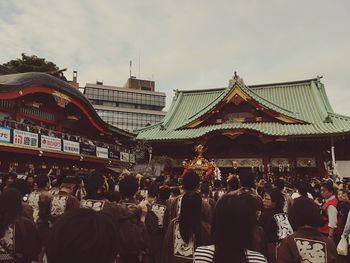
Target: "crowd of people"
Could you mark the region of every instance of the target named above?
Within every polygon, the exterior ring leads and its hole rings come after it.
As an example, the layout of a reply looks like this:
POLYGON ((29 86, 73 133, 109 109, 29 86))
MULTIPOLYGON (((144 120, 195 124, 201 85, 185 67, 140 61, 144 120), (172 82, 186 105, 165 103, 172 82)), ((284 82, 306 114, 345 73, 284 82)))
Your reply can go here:
POLYGON ((70 130, 63 129, 62 131, 56 131, 54 126, 48 125, 42 122, 40 124, 36 124, 27 120, 23 120, 23 122, 19 122, 6 117, 0 121, 0 126, 34 133, 52 137, 58 138, 75 142, 83 143, 87 145, 95 146, 113 149, 117 149, 117 145, 90 139, 77 134, 77 133, 70 130))
POLYGON ((2 177, 0 200, 0 262, 42 262, 53 263, 64 262, 179 263, 219 263, 246 262, 251 263, 276 262, 280 263, 305 262, 350 262, 346 253, 338 255, 340 243, 348 245, 350 230, 350 198, 349 185, 341 182, 335 183, 330 179, 317 181, 299 180, 293 181, 282 177, 271 180, 257 180, 252 172, 243 170, 236 175, 231 175, 223 181, 217 180, 203 180, 194 170, 188 170, 179 180, 178 184, 171 182, 164 175, 154 180, 145 180, 142 176, 124 172, 117 178, 97 172, 84 177, 62 175, 56 176, 40 174, 19 180, 13 172, 2 177))

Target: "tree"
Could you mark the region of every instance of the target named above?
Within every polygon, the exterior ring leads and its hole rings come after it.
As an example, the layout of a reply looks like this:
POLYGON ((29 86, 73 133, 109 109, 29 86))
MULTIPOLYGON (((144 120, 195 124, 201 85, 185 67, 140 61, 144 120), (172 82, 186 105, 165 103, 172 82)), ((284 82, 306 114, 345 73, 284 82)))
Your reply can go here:
POLYGON ((15 59, 3 64, 3 66, 4 66, 15 71, 19 73, 30 72, 45 72, 49 73, 58 71, 59 69, 54 62, 47 61, 43 58, 40 58, 35 55, 30 56, 23 53, 21 55, 22 58, 15 59))

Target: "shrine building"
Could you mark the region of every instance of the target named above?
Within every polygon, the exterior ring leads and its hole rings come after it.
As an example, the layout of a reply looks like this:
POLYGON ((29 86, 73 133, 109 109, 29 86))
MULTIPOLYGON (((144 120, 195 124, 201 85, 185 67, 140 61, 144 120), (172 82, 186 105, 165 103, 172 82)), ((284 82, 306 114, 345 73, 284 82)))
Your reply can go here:
POLYGON ((169 110, 164 118, 160 123, 138 130, 137 139, 151 143, 153 156, 167 156, 174 160, 174 166, 180 169, 184 160, 190 160, 195 156, 194 147, 200 144, 206 147, 204 157, 212 161, 225 173, 239 168, 244 169, 252 169, 257 172, 263 174, 269 173, 307 174, 311 176, 324 176, 333 171, 335 161, 341 176, 350 176, 342 167, 348 166, 350 158, 350 117, 341 115, 334 112, 327 97, 324 85, 319 77, 306 80, 258 85, 246 85, 240 77, 235 73, 228 86, 223 88, 200 90, 176 90, 169 110))

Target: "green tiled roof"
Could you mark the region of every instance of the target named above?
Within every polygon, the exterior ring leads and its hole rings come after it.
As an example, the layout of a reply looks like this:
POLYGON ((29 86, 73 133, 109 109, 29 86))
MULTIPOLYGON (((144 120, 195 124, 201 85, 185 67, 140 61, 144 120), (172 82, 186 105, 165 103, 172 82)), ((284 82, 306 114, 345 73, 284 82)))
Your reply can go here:
POLYGON ((185 125, 195 120, 212 109, 230 92, 231 88, 223 88, 207 90, 177 91, 176 92, 169 110, 163 121, 157 124, 138 130, 138 134, 137 139, 150 140, 171 140, 190 139, 197 138, 214 131, 225 130, 245 129, 259 132, 267 135, 276 136, 292 136, 321 135, 345 133, 350 131, 350 117, 339 115, 334 112, 328 100, 323 84, 317 79, 311 79, 309 80, 283 83, 247 86, 243 84, 240 86, 245 93, 262 105, 276 112, 300 121, 300 124, 286 124, 279 122, 228 123, 204 126, 196 128, 184 128, 185 125))

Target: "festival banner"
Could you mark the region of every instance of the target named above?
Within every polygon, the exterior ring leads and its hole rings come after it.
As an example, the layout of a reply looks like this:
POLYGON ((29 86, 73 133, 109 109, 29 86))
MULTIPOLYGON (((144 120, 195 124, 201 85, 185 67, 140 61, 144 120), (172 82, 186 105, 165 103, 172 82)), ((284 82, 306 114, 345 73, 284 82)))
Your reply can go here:
POLYGON ((120 155, 120 160, 125 162, 129 162, 129 153, 123 152, 121 152, 120 155))
POLYGON ((96 156, 100 158, 107 158, 108 160, 108 148, 98 147, 96 147, 96 156))
POLYGON ((135 154, 129 154, 129 159, 131 163, 135 163, 136 162, 135 158, 135 154))
POLYGON ((120 160, 120 152, 115 150, 111 150, 110 148, 109 153, 109 158, 112 159, 120 160))
POLYGON ((38 134, 28 132, 14 129, 14 136, 13 143, 19 145, 23 145, 33 147, 38 147, 38 134))
POLYGON ((97 146, 88 144, 82 143, 80 145, 80 153, 85 155, 96 156, 96 147, 97 146))
POLYGON ((69 141, 67 140, 63 140, 63 151, 66 152, 70 153, 79 154, 80 152, 80 146, 78 142, 69 141))
POLYGON ((10 132, 11 130, 7 128, 3 127, 0 127, 0 142, 10 143, 10 132))
POLYGON ((62 149, 62 140, 59 138, 42 135, 41 136, 41 148, 45 149, 61 151, 62 149))

